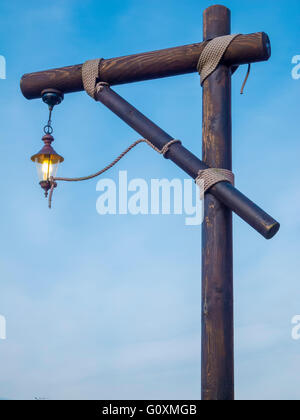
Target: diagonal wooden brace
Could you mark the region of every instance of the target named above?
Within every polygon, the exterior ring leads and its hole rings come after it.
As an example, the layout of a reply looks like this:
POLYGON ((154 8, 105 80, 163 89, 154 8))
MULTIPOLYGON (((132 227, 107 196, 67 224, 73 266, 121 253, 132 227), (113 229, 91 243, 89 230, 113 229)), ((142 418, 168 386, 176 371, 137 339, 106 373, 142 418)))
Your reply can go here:
MULTIPOLYGON (((272 238, 278 231, 280 226, 278 222, 260 208, 245 196, 236 188, 227 182, 220 182, 211 188, 209 192, 221 201, 250 225, 258 232, 267 239, 272 238)), ((142 136, 152 142, 156 147, 160 149, 173 138, 135 108, 109 87, 107 86, 102 86, 95 95, 95 99, 103 104, 142 136)), ((194 179, 197 177, 199 170, 208 169, 207 165, 179 143, 175 143, 169 149, 165 157, 171 160, 184 171, 194 179)))

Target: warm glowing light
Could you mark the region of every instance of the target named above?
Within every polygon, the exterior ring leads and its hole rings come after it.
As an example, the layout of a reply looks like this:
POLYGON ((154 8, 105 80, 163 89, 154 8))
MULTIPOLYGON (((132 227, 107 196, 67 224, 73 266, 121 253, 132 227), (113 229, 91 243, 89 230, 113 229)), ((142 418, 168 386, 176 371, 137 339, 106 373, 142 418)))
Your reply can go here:
POLYGON ((49 160, 45 160, 42 164, 43 181, 44 180, 48 180, 52 173, 53 169, 51 161, 48 159, 49 160))
POLYGON ((46 134, 42 139, 45 144, 41 150, 37 153, 31 157, 31 160, 36 163, 37 171, 40 184, 46 186, 46 187, 50 185, 49 181, 51 177, 55 178, 58 168, 59 164, 64 160, 62 156, 58 155, 52 147, 51 144, 54 139, 50 134, 46 134))

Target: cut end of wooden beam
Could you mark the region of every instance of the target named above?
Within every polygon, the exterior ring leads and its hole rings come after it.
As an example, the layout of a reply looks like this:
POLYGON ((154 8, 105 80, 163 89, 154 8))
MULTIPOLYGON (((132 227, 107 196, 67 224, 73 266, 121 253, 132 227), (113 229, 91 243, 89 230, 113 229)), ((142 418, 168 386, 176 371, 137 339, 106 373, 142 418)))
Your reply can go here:
POLYGON ((265 238, 269 240, 270 239, 274 237, 276 235, 280 228, 280 223, 277 222, 275 223, 269 227, 269 228, 265 236, 265 238))
POLYGON ((264 32, 262 32, 262 47, 265 51, 265 54, 267 58, 267 61, 271 56, 271 44, 269 36, 264 32))
POLYGON ((64 93, 70 93, 84 90, 82 79, 82 63, 81 64, 69 66, 31 73, 24 74, 20 81, 20 88, 23 95, 26 99, 34 99, 41 98, 41 92, 45 89, 57 89, 64 93))
POLYGON ((203 15, 203 32, 204 40, 208 40, 217 36, 221 36, 225 34, 229 34, 231 30, 231 11, 226 7, 222 5, 213 5, 204 10, 203 15))
POLYGON ((213 5, 211 6, 210 6, 204 10, 204 14, 211 13, 216 13, 216 11, 220 13, 221 12, 223 11, 225 13, 231 13, 230 10, 226 6, 222 5, 213 5))

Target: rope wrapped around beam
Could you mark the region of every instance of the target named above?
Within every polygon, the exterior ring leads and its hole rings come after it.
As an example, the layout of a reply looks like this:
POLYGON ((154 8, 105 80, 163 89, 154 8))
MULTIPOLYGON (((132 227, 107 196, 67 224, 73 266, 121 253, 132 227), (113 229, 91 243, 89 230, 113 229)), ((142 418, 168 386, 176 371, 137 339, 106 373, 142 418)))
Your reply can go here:
POLYGON ((202 86, 205 80, 205 79, 211 75, 215 71, 223 57, 227 49, 233 40, 241 34, 232 34, 230 35, 221 36, 213 39, 208 43, 202 52, 199 58, 197 69, 200 75, 200 80, 202 86))
POLYGON ((208 191, 211 187, 220 182, 226 181, 230 183, 234 186, 234 175, 232 171, 226 169, 216 168, 209 168, 204 170, 200 170, 196 179, 195 178, 195 183, 199 186, 201 194, 200 198, 202 199, 204 194, 208 191))
POLYGON ((100 64, 102 60, 102 58, 98 59, 100 58, 92 60, 88 60, 83 64, 82 69, 82 79, 84 88, 87 94, 94 99, 96 85, 99 78, 100 64))

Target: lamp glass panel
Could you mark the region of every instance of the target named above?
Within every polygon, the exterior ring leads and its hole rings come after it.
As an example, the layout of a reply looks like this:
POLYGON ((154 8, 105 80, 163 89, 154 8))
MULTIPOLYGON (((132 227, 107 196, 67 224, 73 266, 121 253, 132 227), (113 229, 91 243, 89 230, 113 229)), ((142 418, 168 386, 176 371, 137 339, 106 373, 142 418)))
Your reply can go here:
POLYGON ((58 169, 59 164, 59 160, 54 157, 56 156, 50 155, 41 155, 35 159, 37 170, 39 181, 45 181, 49 180, 50 176, 55 177, 58 169))

